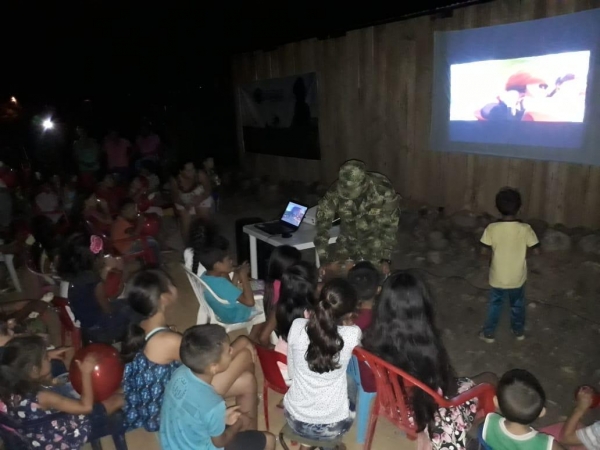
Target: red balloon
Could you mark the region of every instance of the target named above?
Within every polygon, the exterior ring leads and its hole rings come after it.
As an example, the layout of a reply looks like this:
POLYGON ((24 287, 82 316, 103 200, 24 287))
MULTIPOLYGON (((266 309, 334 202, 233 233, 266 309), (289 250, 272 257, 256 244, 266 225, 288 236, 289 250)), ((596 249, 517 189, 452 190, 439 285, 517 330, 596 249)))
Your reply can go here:
POLYGON ((75 390, 81 395, 82 389, 82 385, 81 372, 76 360, 82 361, 87 355, 92 354, 97 358, 97 363, 92 374, 92 384, 95 402, 101 402, 107 399, 118 390, 121 385, 124 371, 124 366, 116 349, 107 344, 93 343, 77 351, 70 366, 70 380, 75 390))
POLYGON ((143 219, 144 223, 141 230, 141 234, 144 236, 148 236, 155 237, 159 235, 160 229, 160 221, 159 217, 155 214, 145 214, 143 219))
POLYGON ((9 168, 3 167, 0 171, 0 178, 8 189, 16 187, 18 183, 17 176, 16 172, 13 170, 9 168))

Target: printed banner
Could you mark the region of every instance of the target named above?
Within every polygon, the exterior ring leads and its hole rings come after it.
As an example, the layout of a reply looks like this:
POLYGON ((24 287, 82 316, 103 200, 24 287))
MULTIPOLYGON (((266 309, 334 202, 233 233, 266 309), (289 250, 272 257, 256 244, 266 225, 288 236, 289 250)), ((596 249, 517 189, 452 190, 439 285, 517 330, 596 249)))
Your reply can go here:
POLYGON ((249 152, 307 159, 320 159, 320 152, 318 122, 318 90, 316 72, 295 76, 257 81, 239 88, 241 115, 245 151, 249 152))

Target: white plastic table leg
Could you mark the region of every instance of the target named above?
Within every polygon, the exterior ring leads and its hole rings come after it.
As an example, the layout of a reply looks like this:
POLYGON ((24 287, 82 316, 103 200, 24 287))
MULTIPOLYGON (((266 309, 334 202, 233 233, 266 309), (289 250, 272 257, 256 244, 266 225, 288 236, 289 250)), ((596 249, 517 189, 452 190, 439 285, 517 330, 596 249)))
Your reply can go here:
POLYGON ((68 281, 62 280, 60 281, 59 296, 63 298, 68 299, 68 295, 70 283, 68 281))
POLYGON ((250 248, 251 268, 251 275, 252 279, 258 279, 258 272, 257 249, 257 241, 256 237, 249 235, 250 248))

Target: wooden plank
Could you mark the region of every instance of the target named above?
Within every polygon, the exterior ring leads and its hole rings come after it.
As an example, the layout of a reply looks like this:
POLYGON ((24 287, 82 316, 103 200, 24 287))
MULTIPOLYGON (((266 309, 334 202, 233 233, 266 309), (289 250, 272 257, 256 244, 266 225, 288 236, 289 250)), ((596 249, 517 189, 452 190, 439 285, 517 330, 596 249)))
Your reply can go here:
MULTIPOLYGON (((319 85, 319 122, 322 160, 318 162, 264 155, 244 155, 254 173, 313 181, 331 182, 336 178, 339 165, 348 158, 363 159, 370 168, 387 174, 402 195, 435 206, 444 206, 450 211, 466 209, 495 213, 494 197, 499 188, 508 185, 518 188, 523 198, 522 216, 542 218, 552 223, 561 222, 571 226, 581 225, 600 227, 600 168, 591 166, 466 154, 436 153, 429 148, 433 63, 434 31, 456 30, 530 20, 600 7, 600 0, 498 0, 455 10, 452 17, 442 19, 425 17, 353 31, 340 38, 324 40, 313 39, 286 45, 267 53, 257 52, 232 57, 233 81, 236 86, 255 80, 316 71, 319 85)), ((600 123, 600 110, 590 108, 587 121, 600 123)), ((592 127, 587 138, 600 142, 600 127, 592 127)), ((241 127, 238 125, 238 144, 242 150, 241 127)))

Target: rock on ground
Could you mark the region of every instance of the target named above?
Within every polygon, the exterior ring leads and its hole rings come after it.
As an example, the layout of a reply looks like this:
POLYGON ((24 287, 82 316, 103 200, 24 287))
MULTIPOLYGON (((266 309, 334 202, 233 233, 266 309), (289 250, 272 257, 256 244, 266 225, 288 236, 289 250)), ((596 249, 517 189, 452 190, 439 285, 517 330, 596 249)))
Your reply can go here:
POLYGON ((581 238, 578 243, 578 248, 585 253, 592 254, 600 255, 600 236, 592 234, 593 235, 588 235, 581 238))
POLYGON ((478 217, 476 214, 466 211, 462 211, 453 215, 451 219, 453 224, 457 227, 463 229, 473 229, 477 228, 480 224, 479 223, 478 217))
POLYGON ((566 251, 570 250, 572 245, 571 238, 566 234, 560 231, 552 229, 548 229, 541 240, 542 247, 545 252, 553 252, 566 251))

